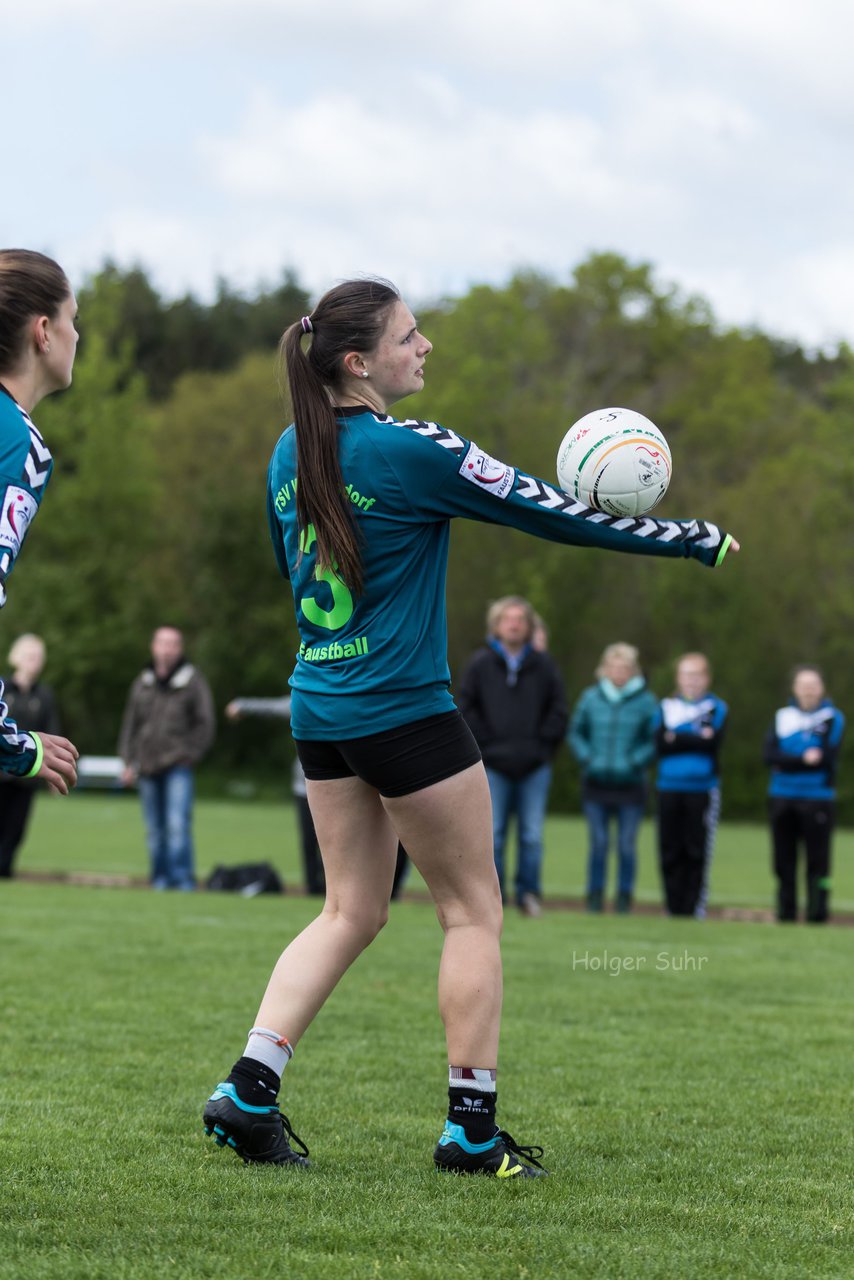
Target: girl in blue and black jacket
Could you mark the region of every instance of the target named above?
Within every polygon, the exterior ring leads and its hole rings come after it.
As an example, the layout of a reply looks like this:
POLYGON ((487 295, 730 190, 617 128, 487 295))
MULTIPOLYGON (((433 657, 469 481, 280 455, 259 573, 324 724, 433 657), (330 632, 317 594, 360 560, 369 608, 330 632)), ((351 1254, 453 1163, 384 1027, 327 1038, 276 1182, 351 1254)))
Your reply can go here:
POLYGON ((816 667, 802 666, 794 671, 791 703, 778 710, 765 741, 764 760, 772 768, 769 790, 769 809, 773 847, 773 869, 778 881, 777 916, 780 921, 794 921, 797 917, 797 868, 799 844, 804 843, 807 893, 807 920, 818 924, 828 919, 831 863, 831 841, 835 820, 835 778, 838 754, 845 727, 845 717, 826 696, 822 675, 816 667))
POLYGON ((701 653, 686 653, 678 660, 676 668, 676 694, 661 701, 656 732, 659 861, 668 914, 701 918, 705 913, 708 878, 720 808, 718 756, 728 713, 727 704, 710 692, 711 672, 707 658, 701 653))

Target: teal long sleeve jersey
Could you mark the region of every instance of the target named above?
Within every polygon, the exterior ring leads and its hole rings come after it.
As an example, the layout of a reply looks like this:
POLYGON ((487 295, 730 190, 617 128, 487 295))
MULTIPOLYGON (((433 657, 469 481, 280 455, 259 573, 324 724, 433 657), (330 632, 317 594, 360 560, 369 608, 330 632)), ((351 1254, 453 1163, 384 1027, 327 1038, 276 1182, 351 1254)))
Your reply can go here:
POLYGON ((298 530, 296 515, 297 464, 294 426, 285 430, 275 448, 268 472, 267 508, 272 539, 280 572, 291 580, 301 641, 292 677, 292 732, 297 739, 343 740, 372 734, 455 708, 449 689, 445 593, 450 519, 460 517, 509 526, 554 542, 654 556, 692 557, 711 567, 721 562, 732 539, 709 522, 609 516, 585 506, 544 481, 489 456, 473 442, 434 422, 396 418, 360 407, 339 409, 339 461, 361 542, 365 590, 357 597, 330 570, 319 571, 313 552, 315 529, 298 530))
MULTIPOLYGON (((38 430, 26 412, 0 383, 0 608, 5 604, 7 580, 13 569, 30 525, 35 517, 53 468, 51 455, 38 430)), ((41 765, 41 743, 36 736, 21 731, 10 717, 3 696, 3 684, 0 680, 0 768, 16 776, 25 776, 41 765)))

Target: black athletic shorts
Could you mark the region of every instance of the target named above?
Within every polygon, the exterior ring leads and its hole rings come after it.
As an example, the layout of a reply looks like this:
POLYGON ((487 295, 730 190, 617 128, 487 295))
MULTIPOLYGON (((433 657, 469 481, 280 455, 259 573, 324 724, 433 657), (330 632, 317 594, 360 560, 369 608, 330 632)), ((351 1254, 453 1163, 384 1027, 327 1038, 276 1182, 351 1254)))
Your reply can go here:
POLYGON ((420 790, 450 777, 479 762, 482 755, 469 728, 458 709, 425 718, 390 730, 358 738, 338 741, 296 740, 297 752, 307 779, 321 781, 357 776, 387 797, 398 797, 420 790))

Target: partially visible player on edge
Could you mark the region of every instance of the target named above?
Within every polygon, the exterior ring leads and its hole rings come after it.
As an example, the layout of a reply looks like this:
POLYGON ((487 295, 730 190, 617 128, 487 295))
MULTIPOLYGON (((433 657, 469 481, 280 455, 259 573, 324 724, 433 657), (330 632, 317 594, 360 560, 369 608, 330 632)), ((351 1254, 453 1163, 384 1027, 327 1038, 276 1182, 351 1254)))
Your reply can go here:
MULTIPOLYGON (((77 303, 67 277, 56 263, 38 252, 0 249, 0 504, 0 608, 6 601, 6 585, 30 525, 36 515, 54 465, 49 450, 29 415, 43 397, 70 386, 78 336, 75 326, 77 303)), ((42 777, 54 792, 65 794, 76 784, 77 749, 66 738, 46 733, 25 732, 9 717, 0 681, 0 768, 17 777, 42 777)))
POLYGON ((205 1131, 248 1161, 305 1164, 307 1151, 275 1104, 283 1071, 305 1031, 349 966, 385 925, 399 837, 429 887, 445 937, 439 972, 439 1006, 445 1029, 449 1067, 449 1117, 433 1154, 437 1168, 509 1178, 541 1176, 541 1147, 520 1147, 495 1122, 496 1076, 502 992, 500 895, 493 857, 489 789, 477 745, 449 695, 445 593, 450 518, 458 516, 507 525, 556 542, 719 563, 734 541, 710 523, 615 519, 590 509, 541 480, 492 458, 471 441, 438 424, 388 416, 389 405, 422 389, 430 343, 392 285, 364 280, 340 284, 285 333, 281 342, 295 419, 276 445, 268 475, 268 512, 277 562, 292 586, 301 641, 292 684, 292 723, 326 871, 327 895, 322 913, 287 946, 274 969, 243 1053, 204 1107, 205 1131))

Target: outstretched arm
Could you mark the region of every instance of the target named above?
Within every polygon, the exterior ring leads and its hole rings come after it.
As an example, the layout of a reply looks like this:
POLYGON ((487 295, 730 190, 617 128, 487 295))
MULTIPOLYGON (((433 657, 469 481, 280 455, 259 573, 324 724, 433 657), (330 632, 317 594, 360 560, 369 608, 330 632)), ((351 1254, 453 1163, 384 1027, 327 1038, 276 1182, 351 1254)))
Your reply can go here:
POLYGON ((411 465, 434 482, 425 484, 414 500, 424 512, 447 517, 459 516, 510 526, 545 539, 570 545, 598 547, 627 553, 677 558, 694 558, 711 567, 721 564, 729 550, 738 551, 739 543, 713 523, 699 519, 687 520, 656 519, 651 516, 614 517, 586 506, 549 483, 491 457, 472 442, 435 423, 409 420, 398 423, 424 444, 414 447, 411 465))

